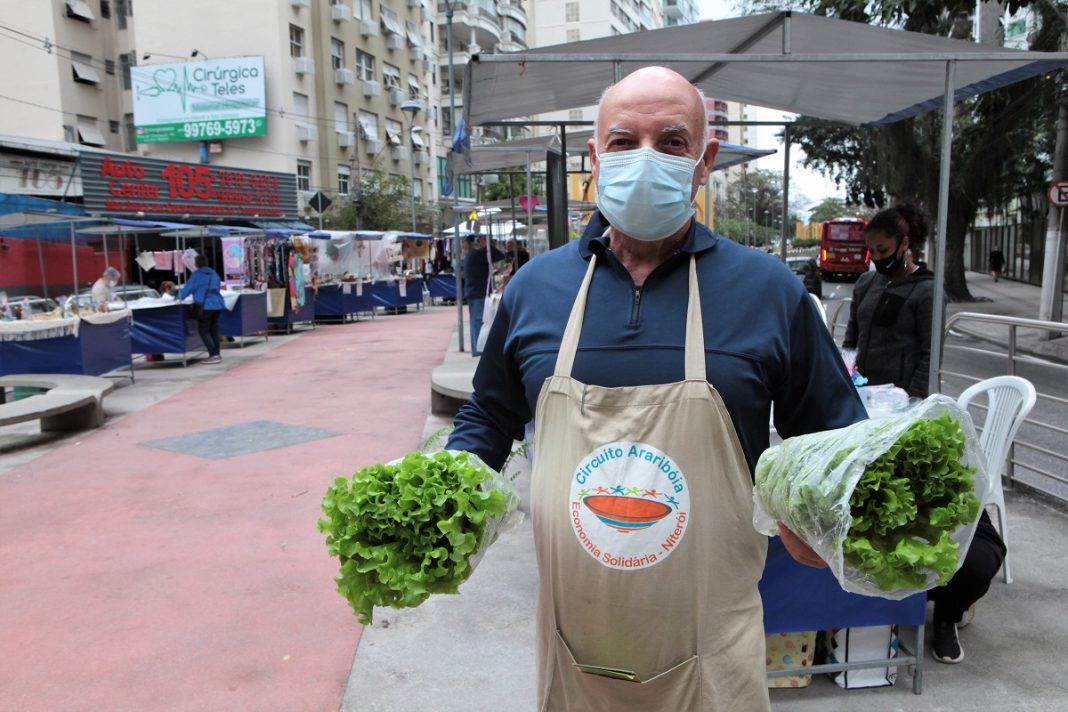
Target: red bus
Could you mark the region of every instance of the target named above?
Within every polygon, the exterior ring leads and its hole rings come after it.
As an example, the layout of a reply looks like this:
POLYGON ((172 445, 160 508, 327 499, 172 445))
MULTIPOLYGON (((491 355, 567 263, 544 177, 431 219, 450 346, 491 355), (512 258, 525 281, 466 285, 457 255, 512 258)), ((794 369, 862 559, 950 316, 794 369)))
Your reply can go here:
POLYGON ((838 218, 823 222, 821 232, 819 262, 822 277, 829 280, 835 277, 844 277, 854 280, 868 270, 870 256, 864 239, 865 220, 858 218, 838 218))

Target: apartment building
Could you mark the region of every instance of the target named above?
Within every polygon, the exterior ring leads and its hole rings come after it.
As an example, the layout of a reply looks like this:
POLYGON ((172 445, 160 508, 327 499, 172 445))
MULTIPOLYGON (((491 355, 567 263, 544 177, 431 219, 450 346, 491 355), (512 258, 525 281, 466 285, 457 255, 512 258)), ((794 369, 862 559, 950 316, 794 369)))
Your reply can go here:
POLYGON ((188 0, 178 3, 119 0, 0 0, 0 52, 9 68, 0 97, 0 134, 94 146, 116 151, 195 162, 205 157, 212 163, 295 174, 303 198, 318 189, 330 195, 348 196, 361 172, 373 168, 414 180, 415 195, 428 199, 438 197, 433 178, 435 142, 427 139, 439 127, 434 11, 429 0, 188 0), (184 63, 187 68, 225 58, 251 56, 263 59, 266 129, 261 136, 222 140, 138 143, 134 122, 131 67, 184 63))

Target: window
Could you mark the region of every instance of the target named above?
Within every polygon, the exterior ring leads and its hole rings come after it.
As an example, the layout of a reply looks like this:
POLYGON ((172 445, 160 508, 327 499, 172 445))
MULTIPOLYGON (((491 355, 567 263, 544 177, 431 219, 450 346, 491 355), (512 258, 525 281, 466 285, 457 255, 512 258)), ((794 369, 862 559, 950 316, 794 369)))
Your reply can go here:
POLYGON ((416 178, 412 184, 412 188, 413 198, 417 201, 421 201, 422 199, 423 192, 422 188, 423 184, 421 179, 416 178))
POLYGON ((366 52, 356 49, 356 66, 358 78, 364 81, 373 81, 375 78, 375 57, 366 52))
POLYGON ((358 0, 354 4, 354 10, 358 18, 362 20, 369 21, 373 21, 373 5, 372 0, 358 0))
POLYGON ((297 160, 296 182, 296 186, 299 191, 310 191, 311 187, 310 180, 312 169, 311 161, 297 160))
POLYGON ((131 67, 135 62, 135 54, 131 52, 129 53, 124 53, 119 56, 119 60, 122 74, 122 81, 123 89, 127 90, 131 89, 132 84, 131 75, 131 67))
POLYGON ((96 146, 100 147, 105 146, 106 142, 103 136, 97 127, 97 121, 95 117, 81 115, 77 115, 77 123, 76 130, 78 142, 87 145, 96 146))
POLYGON ((71 51, 71 62, 73 78, 75 82, 85 84, 94 85, 98 85, 101 81, 98 73, 92 65, 93 60, 91 56, 71 51))
POLYGON ((452 114, 449 106, 443 106, 440 110, 441 122, 443 133, 446 137, 451 137, 453 129, 452 119, 451 121, 452 114))
POLYGON ((408 79, 408 86, 409 98, 415 100, 420 99, 422 92, 419 81, 416 75, 409 74, 408 79))
POLYGON ((583 109, 577 109, 575 110, 569 110, 569 121, 583 121, 583 109))
POLYGON ((383 67, 382 71, 384 84, 387 88, 392 87, 401 87, 401 76, 400 69, 397 67, 388 63, 383 63, 383 67))
POLYGON ((566 30, 566 42, 570 43, 580 41, 581 37, 581 33, 579 29, 570 29, 566 30))
POLYGON ((137 144, 136 139, 136 129, 134 121, 134 117, 132 113, 124 114, 123 123, 125 146, 127 152, 134 152, 137 144))
POLYGON ((105 70, 106 74, 111 75, 115 75, 115 64, 114 60, 106 59, 105 62, 105 70))
POLYGON ((66 12, 67 16, 73 19, 88 23, 96 19, 86 0, 66 0, 66 12))
POLYGON ((330 42, 332 69, 340 69, 345 67, 345 50, 343 42, 335 38, 331 38, 330 42))
POLYGON ((404 36, 405 33, 398 14, 391 8, 384 4, 380 4, 380 14, 382 26, 387 33, 400 36, 404 36))
POLYGON ((403 146, 403 125, 398 121, 387 118, 385 120, 386 140, 389 145, 398 146, 403 146))
POLYGON ((100 11, 101 17, 106 19, 110 19, 111 15, 111 8, 109 0, 100 0, 100 11))
POLYGON ((579 8, 579 2, 567 2, 565 5, 565 21, 570 22, 576 22, 580 21, 579 8))
POLYGON ((338 165, 337 170, 337 189, 339 194, 344 195, 348 195, 350 191, 350 178, 351 172, 349 167, 344 165, 338 165))
POLYGON ((349 129, 348 124, 348 110, 346 104, 339 102, 334 102, 334 113, 335 131, 339 133, 347 133, 349 129))
POLYGON ((408 46, 414 48, 418 48, 422 46, 422 41, 416 24, 411 20, 406 20, 406 34, 408 46))
POLYGON ((289 26, 290 52, 292 57, 300 57, 304 56, 304 30, 298 26, 292 24, 289 26))
POLYGON ((293 105, 292 110, 296 123, 306 123, 309 117, 309 107, 308 96, 294 91, 293 96, 293 105))
POLYGON ((109 120, 109 132, 113 134, 118 134, 120 127, 120 122, 115 120, 109 120))
POLYGON ((132 4, 131 0, 116 0, 115 6, 118 27, 121 31, 127 29, 127 17, 132 16, 132 4))
POLYGON ((362 137, 371 141, 377 141, 379 137, 378 128, 378 116, 370 112, 360 110, 357 115, 357 120, 362 137))

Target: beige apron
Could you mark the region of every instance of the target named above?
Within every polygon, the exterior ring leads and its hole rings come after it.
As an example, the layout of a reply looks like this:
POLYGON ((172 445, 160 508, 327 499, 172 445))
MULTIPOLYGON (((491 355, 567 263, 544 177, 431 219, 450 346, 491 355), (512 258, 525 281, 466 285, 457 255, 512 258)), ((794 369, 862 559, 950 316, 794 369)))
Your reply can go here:
POLYGON ((734 428, 720 396, 706 381, 703 335, 695 258, 691 257, 685 353, 685 382, 614 389, 583 384, 571 378, 588 293, 597 260, 593 256, 569 318, 554 372, 540 391, 537 409, 532 497, 533 522, 540 581, 537 616, 538 709, 543 712, 768 711, 761 601, 757 588, 766 556, 766 539, 752 527, 752 482, 734 428))

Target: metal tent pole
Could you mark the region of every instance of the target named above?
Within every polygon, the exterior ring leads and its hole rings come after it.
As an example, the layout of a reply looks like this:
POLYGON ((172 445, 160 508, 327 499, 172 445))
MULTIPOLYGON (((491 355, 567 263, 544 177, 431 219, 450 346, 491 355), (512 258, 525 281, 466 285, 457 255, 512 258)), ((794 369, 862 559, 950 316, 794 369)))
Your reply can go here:
POLYGON ((955 60, 946 61, 942 139, 939 184, 937 229, 935 251, 933 262, 934 280, 933 308, 930 345, 929 383, 928 390, 932 394, 940 391, 940 371, 944 317, 945 259, 947 236, 949 186, 952 139, 953 102, 955 75, 955 60))
POLYGON ((787 232, 789 221, 789 185, 790 165, 791 139, 790 124, 784 125, 784 161, 783 184, 782 223, 780 239, 780 257, 784 264, 787 258, 787 232))
POLYGON ((69 223, 70 229, 70 237, 72 262, 73 294, 77 295, 79 285, 77 267, 76 244, 75 240, 74 223, 69 223))
POLYGON ((40 236, 38 233, 35 237, 37 251, 42 283, 43 296, 48 299, 49 295, 47 280, 45 265, 42 249, 40 236))

